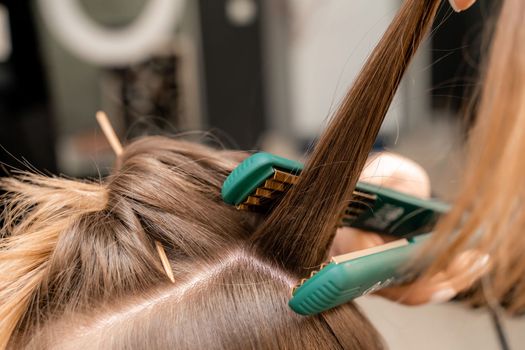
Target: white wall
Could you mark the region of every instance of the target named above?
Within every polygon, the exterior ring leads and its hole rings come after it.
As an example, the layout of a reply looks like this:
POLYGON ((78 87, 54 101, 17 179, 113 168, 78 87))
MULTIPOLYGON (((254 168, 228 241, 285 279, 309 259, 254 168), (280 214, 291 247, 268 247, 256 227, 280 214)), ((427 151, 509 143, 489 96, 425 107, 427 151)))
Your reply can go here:
MULTIPOLYGON (((289 45, 290 95, 293 133, 301 137, 310 137, 318 134, 326 119, 334 110, 359 71, 373 47, 374 47, 399 8, 399 0, 323 0, 289 0, 292 23, 289 45)), ((396 133, 397 123, 403 124, 406 113, 405 98, 406 94, 402 87, 391 109, 383 127, 383 132, 396 133)))

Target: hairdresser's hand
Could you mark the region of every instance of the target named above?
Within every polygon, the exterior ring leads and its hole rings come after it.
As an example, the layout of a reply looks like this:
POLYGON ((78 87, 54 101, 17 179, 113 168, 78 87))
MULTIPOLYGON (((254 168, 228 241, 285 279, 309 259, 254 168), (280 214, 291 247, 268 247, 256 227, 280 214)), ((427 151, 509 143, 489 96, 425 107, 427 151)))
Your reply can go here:
MULTIPOLYGON (((446 271, 442 271, 426 279, 419 279, 408 285, 387 288, 380 290, 377 294, 394 301, 409 305, 416 305, 434 302, 443 302, 451 299, 458 293, 470 287, 488 268, 488 258, 474 251, 467 251, 462 254, 451 263, 446 271)), ((361 180, 367 182, 391 188, 405 193, 427 199, 430 195, 430 180, 424 169, 416 163, 406 158, 390 153, 383 153, 370 160, 361 176, 361 180)), ((332 249, 331 254, 336 255, 377 246, 398 238, 350 228, 341 228, 336 235, 332 249)))
POLYGON ((451 7, 457 12, 463 11, 467 9, 473 5, 476 1, 477 0, 449 0, 451 7))

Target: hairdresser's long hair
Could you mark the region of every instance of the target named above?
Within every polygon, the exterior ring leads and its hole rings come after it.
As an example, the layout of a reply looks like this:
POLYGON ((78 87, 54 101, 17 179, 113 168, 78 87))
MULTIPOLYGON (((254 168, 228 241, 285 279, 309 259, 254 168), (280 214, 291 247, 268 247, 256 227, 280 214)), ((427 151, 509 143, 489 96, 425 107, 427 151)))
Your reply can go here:
POLYGON ((483 279, 483 287, 470 297, 475 304, 501 304, 514 313, 525 311, 525 235, 523 231, 525 224, 525 163, 523 159, 525 152, 525 25, 525 2, 521 0, 504 0, 494 32, 490 53, 481 88, 481 101, 478 106, 477 121, 470 134, 467 159, 461 189, 450 213, 440 221, 430 249, 437 253, 438 258, 430 269, 429 274, 444 268, 454 257, 468 249, 476 249, 491 256, 491 270, 483 279))

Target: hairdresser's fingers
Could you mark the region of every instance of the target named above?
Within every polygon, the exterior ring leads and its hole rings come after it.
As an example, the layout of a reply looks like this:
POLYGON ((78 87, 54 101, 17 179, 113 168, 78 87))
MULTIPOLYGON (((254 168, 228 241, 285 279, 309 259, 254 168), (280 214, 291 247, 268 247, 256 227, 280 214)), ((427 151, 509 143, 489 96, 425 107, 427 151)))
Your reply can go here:
POLYGON ((473 5, 476 1, 477 0, 449 0, 451 7, 457 12, 463 11, 467 9, 473 5))
POLYGON ((490 258, 488 254, 483 254, 475 250, 467 250, 461 254, 454 260, 457 264, 453 264, 447 269, 448 281, 454 289, 460 292, 469 288, 478 280, 490 270, 491 266, 490 258))
POLYGON ((405 305, 418 305, 430 303, 438 303, 445 302, 451 299, 461 292, 469 288, 490 269, 490 260, 487 254, 483 254, 474 250, 468 250, 454 259, 447 270, 440 272, 429 278, 420 279, 413 283, 408 285, 385 288, 386 289, 377 292, 378 295, 405 305))
POLYGON ((422 278, 408 285, 387 288, 377 293, 379 295, 402 304, 409 305, 418 305, 430 303, 438 303, 445 302, 451 299, 460 292, 468 288, 488 270, 488 257, 475 251, 471 250, 461 254, 455 259, 452 262, 446 270, 438 273, 431 277, 422 278))
POLYGON ((451 286, 445 283, 445 274, 441 272, 432 277, 432 279, 419 281, 408 285, 388 287, 375 293, 375 294, 404 305, 420 305, 430 303, 436 303, 448 301, 457 295, 458 291, 451 286))

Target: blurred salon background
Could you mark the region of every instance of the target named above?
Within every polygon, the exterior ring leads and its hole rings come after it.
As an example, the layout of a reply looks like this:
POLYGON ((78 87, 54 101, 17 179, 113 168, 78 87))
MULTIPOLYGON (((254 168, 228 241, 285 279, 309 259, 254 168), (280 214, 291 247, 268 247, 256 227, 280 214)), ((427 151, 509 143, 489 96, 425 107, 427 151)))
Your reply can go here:
MULTIPOLYGON (((298 159, 316 139, 400 5, 400 0, 34 0, 0 0, 0 172, 4 174, 11 169, 36 169, 45 173, 84 177, 97 177, 108 172, 115 158, 94 117, 96 110, 105 110, 122 141, 144 134, 182 134, 229 148, 262 149, 298 159)), ((376 143, 376 149, 398 152, 420 162, 430 175, 435 195, 445 199, 453 197, 462 165, 462 149, 475 106, 480 70, 490 33, 491 18, 498 1, 481 0, 470 10, 456 15, 444 1, 431 35, 412 64, 399 90, 376 143)), ((393 349, 492 349, 501 347, 502 341, 523 344, 518 321, 497 321, 485 311, 469 310, 450 304, 412 309, 367 296, 359 302, 393 349)))

